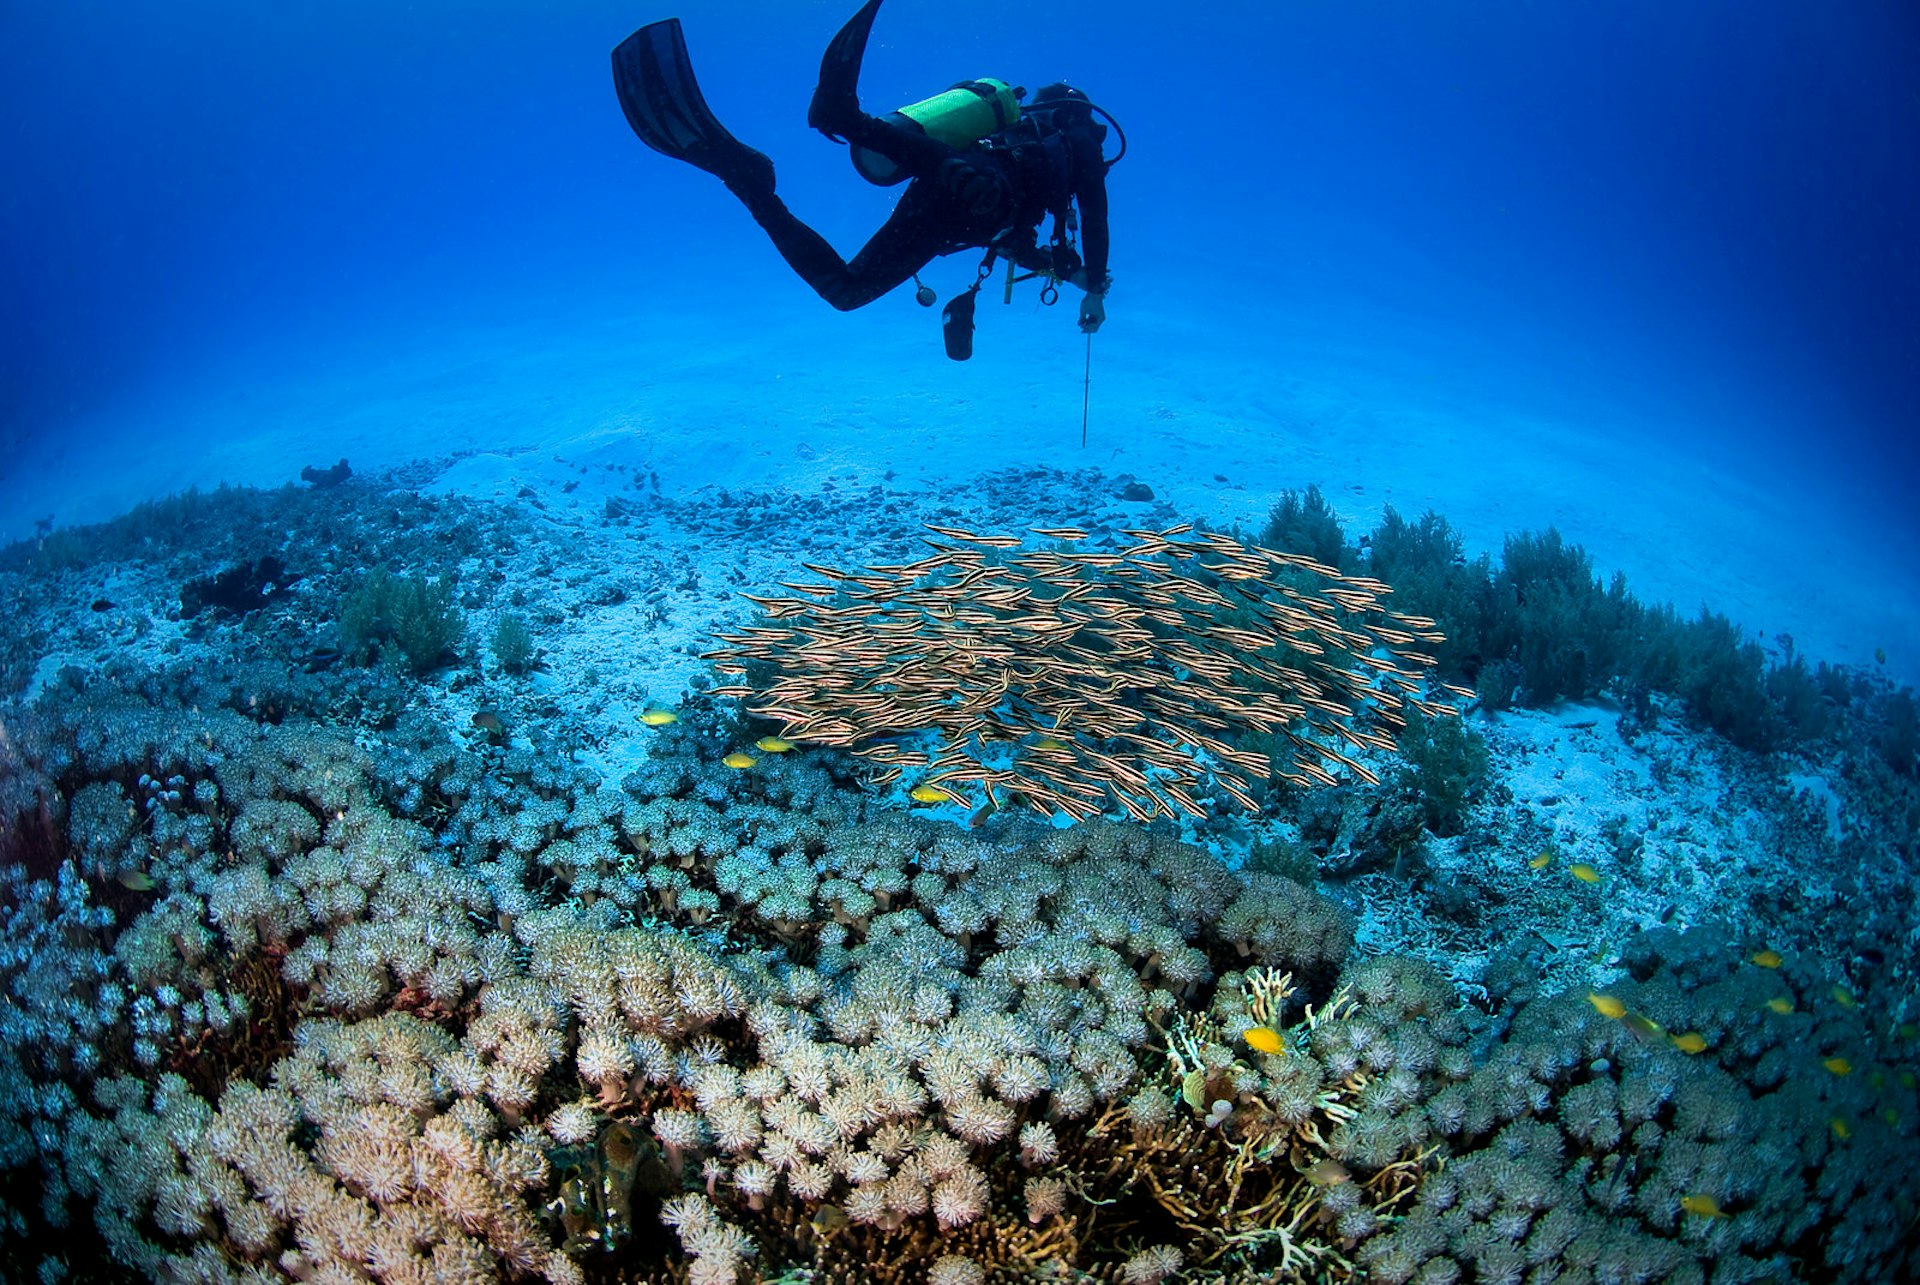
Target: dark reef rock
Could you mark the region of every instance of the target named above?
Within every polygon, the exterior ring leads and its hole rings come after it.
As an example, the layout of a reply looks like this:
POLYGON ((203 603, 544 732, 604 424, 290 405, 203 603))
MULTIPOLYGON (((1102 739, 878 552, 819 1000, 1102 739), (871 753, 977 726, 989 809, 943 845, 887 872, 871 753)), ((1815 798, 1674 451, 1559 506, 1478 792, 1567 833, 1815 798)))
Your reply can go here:
POLYGON ((300 473, 301 480, 310 483, 317 489, 338 486, 353 475, 346 459, 342 458, 334 465, 324 469, 313 466, 305 466, 300 473))
POLYGON ((281 590, 298 577, 291 576, 277 556, 268 555, 254 561, 244 562, 211 576, 189 581, 180 591, 182 615, 190 618, 210 609, 217 609, 236 615, 243 615, 266 606, 270 597, 281 590))

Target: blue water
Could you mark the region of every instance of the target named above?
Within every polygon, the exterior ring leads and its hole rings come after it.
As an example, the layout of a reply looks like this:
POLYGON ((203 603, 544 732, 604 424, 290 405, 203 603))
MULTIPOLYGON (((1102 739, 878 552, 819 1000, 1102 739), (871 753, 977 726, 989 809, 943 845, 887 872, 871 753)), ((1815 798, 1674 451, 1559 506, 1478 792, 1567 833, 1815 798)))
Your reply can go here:
MULTIPOLYGON (((1909 540, 1908 500, 1920 466, 1920 259, 1917 255, 1920 11, 1904 1, 1814 7, 1783 0, 1597 4, 1329 5, 1091 3, 941 5, 892 0, 881 14, 863 88, 870 108, 888 108, 974 74, 1076 81, 1126 125, 1134 150, 1114 175, 1115 342, 1147 316, 1216 317, 1225 339, 1257 346, 1260 327, 1307 327, 1395 375, 1443 370, 1452 396, 1515 399, 1548 415, 1573 407, 1658 451, 1680 434, 1696 449, 1798 474, 1909 540)), ((354 337, 415 335, 552 318, 574 325, 651 306, 721 326, 803 315, 827 363, 868 333, 819 306, 712 179, 648 153, 629 135, 611 94, 606 52, 633 27, 672 10, 608 3, 237 4, 124 1, 9 7, 0 18, 0 96, 9 164, 0 213, 5 344, 0 346, 0 404, 10 449, 154 401, 236 365, 268 370, 354 337)), ((889 208, 802 119, 819 49, 851 5, 710 0, 679 9, 708 98, 736 133, 774 156, 789 203, 850 252, 889 208)), ((944 294, 969 272, 958 258, 935 270, 944 294)), ((897 297, 889 326, 926 324, 897 297)))

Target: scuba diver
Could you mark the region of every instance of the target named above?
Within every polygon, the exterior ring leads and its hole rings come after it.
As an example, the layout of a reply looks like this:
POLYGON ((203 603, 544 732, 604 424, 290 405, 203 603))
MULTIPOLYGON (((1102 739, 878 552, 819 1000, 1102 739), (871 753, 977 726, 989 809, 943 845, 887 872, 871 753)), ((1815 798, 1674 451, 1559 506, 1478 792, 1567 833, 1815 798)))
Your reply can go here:
POLYGON ((971 355, 974 299, 998 259, 1008 259, 1008 298, 1015 280, 1043 277, 1042 302, 1053 303, 1061 280, 1086 291, 1079 310, 1079 328, 1090 335, 1105 321, 1104 298, 1109 287, 1106 171, 1126 153, 1125 132, 1080 90, 1059 82, 1042 87, 1022 106, 1025 91, 994 79, 970 81, 880 118, 861 111, 856 87, 868 38, 882 0, 868 0, 828 45, 808 113, 808 125, 849 148, 858 173, 882 186, 911 179, 890 217, 849 262, 777 197, 772 160, 733 137, 712 115, 694 79, 678 18, 644 26, 613 51, 613 69, 619 100, 635 133, 651 148, 717 175, 744 205, 794 271, 835 309, 846 311, 866 305, 908 280, 916 281, 918 302, 931 306, 934 292, 918 282, 918 272, 936 257, 975 247, 987 251, 973 286, 949 302, 942 316, 948 354, 958 360, 971 355), (1119 133, 1120 152, 1109 160, 1102 152, 1107 130, 1096 113, 1119 133), (1039 243, 1040 223, 1052 217, 1049 242, 1039 243))

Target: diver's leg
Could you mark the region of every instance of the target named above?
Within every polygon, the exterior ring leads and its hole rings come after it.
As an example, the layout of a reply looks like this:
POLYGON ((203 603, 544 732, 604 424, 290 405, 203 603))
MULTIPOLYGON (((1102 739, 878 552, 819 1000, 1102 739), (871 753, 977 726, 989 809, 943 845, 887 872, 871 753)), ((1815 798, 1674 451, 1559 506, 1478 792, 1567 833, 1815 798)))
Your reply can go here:
POLYGON ((999 196, 981 193, 979 184, 993 182, 993 175, 976 173, 953 147, 917 128, 863 112, 859 107, 857 86, 864 53, 881 0, 869 0, 838 32, 823 57, 820 76, 808 113, 808 124, 831 138, 878 153, 894 163, 911 178, 932 180, 942 188, 972 187, 962 200, 976 210, 999 196))
POLYGON ((909 280, 937 256, 953 248, 956 237, 949 213, 942 204, 930 199, 922 184, 911 184, 891 215, 849 262, 849 274, 875 299, 909 280))
POLYGON ((877 153, 891 161, 911 178, 931 178, 937 175, 942 165, 961 154, 955 148, 917 128, 863 113, 857 113, 843 123, 843 132, 850 145, 877 153))
POLYGON ((833 138, 839 139, 860 115, 857 86, 865 50, 874 20, 882 0, 868 0, 834 37, 823 56, 818 84, 808 110, 808 124, 833 138))
POLYGON ((793 270, 828 303, 839 311, 851 311, 876 299, 908 280, 940 251, 944 243, 927 221, 921 202, 905 200, 849 264, 825 239, 797 218, 778 197, 768 194, 748 203, 749 211, 793 270))
POLYGON ((828 137, 877 152, 902 168, 910 177, 931 177, 942 161, 955 154, 951 147, 917 129, 868 114, 860 110, 857 87, 865 50, 881 0, 869 0, 839 31, 823 56, 819 78, 808 112, 808 124, 828 137))
POLYGON ((679 20, 668 19, 642 27, 613 50, 612 66, 616 92, 631 127, 644 143, 670 157, 687 162, 722 178, 744 201, 750 193, 774 190, 773 163, 763 154, 734 138, 717 120, 706 103, 693 72, 679 20))

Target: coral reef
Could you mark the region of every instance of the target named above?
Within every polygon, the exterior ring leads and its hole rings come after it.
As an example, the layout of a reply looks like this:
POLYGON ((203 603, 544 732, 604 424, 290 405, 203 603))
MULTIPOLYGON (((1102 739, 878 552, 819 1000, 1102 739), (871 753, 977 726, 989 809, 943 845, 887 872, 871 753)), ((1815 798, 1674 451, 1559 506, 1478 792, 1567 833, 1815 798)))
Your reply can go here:
MULTIPOLYGON (((90 1219, 112 1261, 161 1279, 237 1279, 260 1269, 310 1279, 645 1279, 742 1280, 804 1267, 821 1279, 956 1280, 1106 1263, 1114 1278, 1431 1279, 1440 1261, 1471 1279, 1516 1279, 1551 1263, 1561 1279, 1702 1279, 1705 1264, 1820 1252, 1845 1280, 1897 1266, 1913 1177, 1893 1179, 1920 1115, 1901 1057, 1861 1009, 1830 997, 1808 962, 1767 970, 1713 935, 1652 934, 1625 959, 1630 977, 1609 989, 1633 1021, 1606 1017, 1582 994, 1552 994, 1479 1013, 1430 964, 1389 956, 1350 960, 1351 921, 1324 898, 1275 875, 1238 874, 1164 834, 1114 822, 1000 828, 991 839, 871 811, 819 762, 790 761, 749 777, 691 772, 670 751, 616 792, 534 768, 509 751, 422 744, 411 773, 384 769, 339 737, 298 722, 270 728, 121 695, 43 714, 27 756, 72 789, 54 885, 15 884, 9 897, 6 1163, 39 1169, 39 1205, 11 1211, 17 1228, 90 1219), (438 801, 397 788, 425 770, 438 801), (436 838, 405 813, 446 811, 436 838)), ((671 731, 691 749, 726 727, 695 709, 671 731)))
MULTIPOLYGON (((557 656, 569 648, 569 613, 520 602, 488 566, 521 527, 449 508, 444 525, 474 524, 437 563, 387 505, 360 522, 323 506, 358 502, 356 485, 281 497, 314 523, 341 522, 336 553, 268 522, 308 579, 243 620, 215 617, 94 668, 40 666, 33 697, 0 716, 0 1268, 9 1279, 752 1282, 1221 1281, 1880 1281, 1913 1277, 1920 1040, 1911 974, 1914 783, 1872 750, 1816 765, 1835 801, 1772 780, 1714 802, 1793 867, 1795 908, 1771 873, 1714 867, 1704 815, 1627 814, 1589 835, 1514 778, 1502 736, 1413 723, 1408 763, 1374 758, 1381 780, 1274 795, 1270 869, 1223 861, 1225 824, 1102 817, 1063 827, 1010 811, 970 829, 909 813, 898 791, 868 788, 866 760, 830 749, 772 753, 736 771, 722 757, 767 730, 711 694, 688 698, 635 755, 598 757, 597 730, 553 700, 543 672, 505 677, 469 658, 438 672, 325 663, 313 641, 362 567, 390 560, 463 591, 453 611, 523 610, 557 656), (1452 884, 1500 948, 1480 961, 1428 938, 1382 954, 1384 914, 1436 906, 1452 884), (1656 927, 1683 869, 1738 929, 1656 927)), ((1706 772, 1704 742, 1642 722, 1636 748, 1675 738, 1660 772, 1706 772)), ((640 614, 647 595, 583 572, 574 603, 640 614)), ((210 532, 255 501, 232 495, 178 507, 210 532)), ((98 590, 47 569, 42 586, 85 607, 98 590)), ((174 562, 150 580, 157 603, 188 578, 174 562)), ((1563 753, 1614 730, 1562 726, 1563 753)), ((1823 734, 1853 743, 1863 703, 1823 734)), ((218 567, 261 556, 235 544, 209 552, 218 567)))

